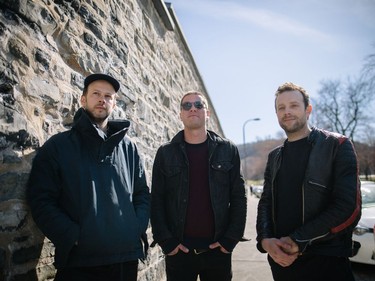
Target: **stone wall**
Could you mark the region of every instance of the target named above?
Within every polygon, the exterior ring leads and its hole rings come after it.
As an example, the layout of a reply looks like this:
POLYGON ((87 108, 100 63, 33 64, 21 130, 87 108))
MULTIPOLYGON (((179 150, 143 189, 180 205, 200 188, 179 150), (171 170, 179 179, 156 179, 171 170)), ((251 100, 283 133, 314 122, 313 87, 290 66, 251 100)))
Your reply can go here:
MULTIPOLYGON (((154 155, 157 148, 172 137, 182 126, 178 114, 179 109, 178 102, 185 91, 195 89, 208 94, 171 6, 158 0, 0 0, 0 210, 0 280, 51 280, 56 272, 53 266, 54 246, 38 230, 32 220, 25 198, 25 186, 36 149, 55 133, 68 129, 74 113, 79 107, 79 99, 83 86, 83 79, 88 73, 99 72, 109 73, 121 81, 118 106, 114 118, 126 118, 132 121, 130 135, 137 144, 144 159, 149 182, 154 155)), ((163 264, 158 247, 151 249, 148 261, 140 266, 139 280, 163 280, 163 264)), ((209 128, 223 134, 218 119, 207 95, 211 109, 209 128)), ((149 229, 149 240, 152 241, 149 229)))

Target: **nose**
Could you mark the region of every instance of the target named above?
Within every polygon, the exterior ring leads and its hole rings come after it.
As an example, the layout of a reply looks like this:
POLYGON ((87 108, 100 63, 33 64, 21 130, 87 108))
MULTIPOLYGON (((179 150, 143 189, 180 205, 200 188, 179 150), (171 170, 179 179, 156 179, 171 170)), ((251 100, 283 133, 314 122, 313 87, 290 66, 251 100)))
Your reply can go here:
POLYGON ((291 113, 291 111, 289 107, 286 107, 285 110, 284 114, 286 115, 290 115, 291 113))
POLYGON ((102 103, 105 103, 105 98, 104 94, 98 94, 98 101, 102 103))

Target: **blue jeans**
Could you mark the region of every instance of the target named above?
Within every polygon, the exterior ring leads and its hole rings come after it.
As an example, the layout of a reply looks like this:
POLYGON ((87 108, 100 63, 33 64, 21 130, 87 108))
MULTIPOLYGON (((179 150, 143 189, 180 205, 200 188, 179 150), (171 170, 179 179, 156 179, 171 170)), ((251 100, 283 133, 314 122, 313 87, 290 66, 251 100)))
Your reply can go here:
POLYGON ((101 266, 79 267, 58 269, 54 280, 57 281, 103 281, 107 280, 116 281, 137 281, 138 265, 138 260, 116 264, 106 265, 101 266))
POLYGON ((191 248, 188 254, 186 254, 180 251, 175 255, 171 256, 166 256, 166 267, 167 281, 196 281, 199 275, 200 281, 229 281, 232 279, 231 254, 222 253, 219 249, 209 250, 196 254, 191 248))

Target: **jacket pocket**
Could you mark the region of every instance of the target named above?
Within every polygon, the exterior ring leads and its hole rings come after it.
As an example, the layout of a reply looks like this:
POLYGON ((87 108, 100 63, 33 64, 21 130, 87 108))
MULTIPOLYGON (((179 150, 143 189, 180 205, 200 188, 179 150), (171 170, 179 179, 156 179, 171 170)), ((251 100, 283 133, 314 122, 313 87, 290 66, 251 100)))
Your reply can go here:
POLYGON ((182 179, 183 177, 181 176, 183 172, 183 168, 180 166, 167 166, 162 169, 162 172, 165 179, 165 182, 164 180, 166 190, 172 190, 172 191, 178 188, 182 185, 182 179))
POLYGON ((181 167, 177 166, 169 166, 165 167, 162 171, 164 175, 168 178, 176 176, 180 174, 182 169, 181 167))
POLYGON ((305 219, 308 220, 317 215, 321 210, 326 208, 329 202, 330 196, 331 191, 327 184, 310 178, 307 182, 307 187, 304 189, 305 219))
POLYGON ((329 192, 329 188, 328 188, 327 184, 324 183, 317 180, 311 179, 307 180, 308 186, 313 191, 324 193, 325 193, 329 192))
POLYGON ((101 210, 102 215, 98 214, 89 217, 82 223, 80 236, 76 250, 79 255, 105 256, 112 255, 116 253, 126 253, 130 251, 135 251, 140 249, 140 240, 142 232, 139 221, 135 213, 134 208, 131 204, 127 204, 121 213, 109 213, 105 214, 101 210))
POLYGON ((212 168, 216 171, 220 172, 227 173, 232 169, 233 165, 231 162, 226 161, 224 162, 213 162, 211 165, 212 168))
POLYGON ((230 184, 231 179, 230 174, 231 169, 233 168, 233 164, 231 162, 227 161, 219 161, 211 163, 211 170, 214 183, 217 187, 222 187, 226 188, 231 185, 230 184))

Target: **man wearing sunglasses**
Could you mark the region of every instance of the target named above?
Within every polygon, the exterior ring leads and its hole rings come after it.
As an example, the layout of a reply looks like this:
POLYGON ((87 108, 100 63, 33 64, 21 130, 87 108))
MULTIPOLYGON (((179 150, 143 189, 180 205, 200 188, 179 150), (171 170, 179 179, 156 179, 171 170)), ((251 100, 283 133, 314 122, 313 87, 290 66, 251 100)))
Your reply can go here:
POLYGON ((153 168, 152 191, 151 220, 154 242, 159 244, 166 256, 166 272, 168 281, 196 281, 199 275, 200 281, 227 281, 232 279, 231 260, 231 252, 243 235, 246 218, 246 199, 244 182, 240 172, 240 160, 237 148, 233 143, 211 131, 207 130, 207 120, 210 115, 205 97, 200 92, 188 92, 183 97, 180 104, 180 117, 185 127, 171 141, 161 146, 156 155, 153 168))

